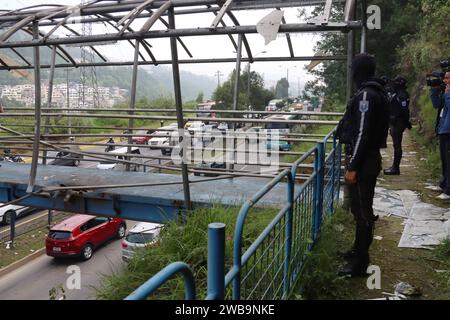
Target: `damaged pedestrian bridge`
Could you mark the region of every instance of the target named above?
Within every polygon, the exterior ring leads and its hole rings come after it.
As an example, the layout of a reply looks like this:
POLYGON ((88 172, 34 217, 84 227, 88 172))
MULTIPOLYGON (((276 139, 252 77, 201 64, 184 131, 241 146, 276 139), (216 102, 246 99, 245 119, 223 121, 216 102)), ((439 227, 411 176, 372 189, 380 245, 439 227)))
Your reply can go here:
MULTIPOLYGON (((73 7, 58 5, 40 5, 0 13, 0 48, 7 57, 0 55, 0 72, 16 72, 33 80, 34 107, 5 107, 0 116, 0 150, 11 149, 16 154, 31 160, 29 164, 0 161, 0 202, 49 209, 144 221, 164 222, 195 211, 195 207, 219 203, 241 207, 236 227, 233 267, 226 276, 220 270, 221 253, 220 233, 211 247, 218 245, 218 249, 209 251, 213 278, 208 299, 223 299, 225 287, 232 288, 232 299, 286 299, 294 286, 307 255, 318 237, 324 216, 332 214, 339 195, 341 160, 341 148, 334 129, 341 114, 289 109, 270 111, 248 110, 238 102, 242 63, 288 63, 306 61, 316 62, 339 60, 349 63, 355 52, 353 44, 358 31, 361 36, 361 51, 365 52, 366 36, 365 24, 356 18, 358 12, 366 13, 365 2, 333 0, 272 0, 167 0, 98 1, 92 0, 73 7), (133 144, 135 135, 156 138, 166 129, 154 127, 154 123, 173 121, 179 131, 189 122, 198 121, 209 123, 212 118, 191 116, 198 110, 183 108, 180 65, 230 63, 234 65, 233 102, 227 110, 211 109, 217 123, 226 123, 235 140, 229 151, 236 152, 239 142, 236 133, 245 133, 249 128, 275 124, 285 127, 283 138, 295 147, 289 151, 272 151, 280 156, 276 169, 267 170, 259 163, 229 163, 226 168, 196 168, 186 163, 174 164, 170 158, 159 153, 163 147, 133 144), (95 73, 95 68, 132 66, 129 107, 122 109, 104 107, 94 89, 92 101, 81 101, 76 110, 56 106, 51 102, 56 70, 81 70, 81 80, 95 73), (136 96, 139 67, 171 65, 174 89, 174 107, 170 109, 136 108, 136 96), (301 41, 292 41, 291 35, 312 32, 343 32, 349 37, 347 54, 340 56, 327 55, 299 56, 302 45, 301 41), (254 206, 277 206, 280 212, 247 251, 242 253, 242 232, 247 214, 254 206), (52 153, 65 151, 69 145, 71 152, 66 160, 85 163, 111 161, 125 165, 126 171, 104 171, 86 167, 63 167, 48 164, 56 157, 52 153), (290 19, 284 15, 284 10, 323 5, 323 14, 300 23, 297 17, 290 19), (133 61, 109 61, 106 53, 120 44, 128 45, 134 52, 133 61), (284 55, 267 52, 263 57, 254 51, 262 36, 265 42, 277 41, 285 51, 284 55), (127 153, 112 160, 109 153, 103 151, 111 137, 121 141, 117 144, 127 149, 127 153), (219 36, 229 46, 228 50, 212 47, 206 50, 195 41, 198 37, 204 42, 219 36), (126 124, 95 126, 85 119, 125 120, 126 124), (334 4, 345 3, 342 21, 334 21, 331 14, 334 4), (319 125, 330 127, 327 134, 309 134, 297 128, 313 128, 319 125), (43 99, 41 70, 49 70, 47 100, 43 99), (70 48, 79 46, 83 59, 75 59, 70 48), (137 158, 144 171, 131 172, 130 168, 137 164, 137 158), (242 26, 249 14, 259 19, 242 26), (23 53, 22 48, 32 49, 32 59, 23 53), (272 119, 271 115, 294 116, 290 118, 272 119), (133 153, 137 146, 141 155, 133 153), (310 146, 298 152, 304 144, 310 146)), ((195 297, 190 270, 185 264, 175 263, 144 287, 134 298, 145 298, 174 273, 183 272, 189 284, 187 297, 195 297)), ((347 95, 351 94, 351 76, 347 74, 347 95)), ((214 146, 205 144, 202 148, 206 149, 214 146)), ((163 146, 172 150, 173 144, 163 146)))

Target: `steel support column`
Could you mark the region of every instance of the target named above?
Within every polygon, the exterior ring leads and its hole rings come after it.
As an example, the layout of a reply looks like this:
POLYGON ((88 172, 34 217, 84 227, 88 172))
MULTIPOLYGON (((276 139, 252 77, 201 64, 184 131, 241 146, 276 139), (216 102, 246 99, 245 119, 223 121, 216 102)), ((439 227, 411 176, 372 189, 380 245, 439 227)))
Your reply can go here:
MULTIPOLYGON (((38 160, 39 158, 39 151, 41 130, 41 87, 40 64, 40 47, 34 47, 33 50, 34 75, 35 95, 35 125, 33 146, 32 159, 29 181, 27 192, 33 192, 34 187, 36 178, 38 160)), ((38 41, 39 38, 39 29, 38 22, 37 20, 33 22, 33 38, 38 41)))
MULTIPOLYGON (((56 51, 56 46, 53 46, 52 50, 51 61, 51 67, 50 71, 48 89, 47 108, 51 109, 52 101, 53 88, 54 76, 55 69, 56 51)), ((45 125, 44 134, 47 135, 49 134, 50 117, 48 115, 45 119, 45 125)), ((45 165, 47 161, 47 152, 45 149, 43 152, 43 158, 42 163, 45 165)))
MULTIPOLYGON (((179 132, 183 132, 183 137, 180 133, 180 144, 184 138, 184 123, 182 107, 182 103, 181 88, 179 68, 178 59, 177 42, 177 38, 175 36, 170 38, 171 51, 172 61, 172 66, 174 86, 174 90, 176 109, 177 121, 179 132)), ((187 164, 185 162, 181 164, 183 185, 184 196, 185 206, 187 210, 191 210, 192 206, 190 198, 190 190, 188 172, 187 164)), ((169 22, 169 28, 173 30, 175 29, 175 18, 174 7, 168 8, 169 22)), ((181 152, 185 152, 184 148, 182 148, 181 152)))
MULTIPOLYGON (((136 103, 137 80, 138 69, 139 51, 140 44, 139 40, 135 40, 135 45, 134 60, 132 78, 131 88, 130 107, 131 111, 129 113, 130 115, 134 115, 134 111, 136 103)), ((132 129, 134 129, 134 119, 130 117, 128 127, 132 129)), ((131 145, 132 143, 132 136, 128 136, 128 144, 131 145)), ((126 164, 126 171, 130 171, 130 164, 126 164)), ((128 146, 127 151, 128 154, 132 153, 131 152, 131 146, 128 146)))
POLYGON ((361 0, 361 18, 362 22, 361 39, 361 45, 360 52, 362 53, 366 53, 367 51, 367 14, 366 10, 367 8, 367 4, 366 0, 361 0))

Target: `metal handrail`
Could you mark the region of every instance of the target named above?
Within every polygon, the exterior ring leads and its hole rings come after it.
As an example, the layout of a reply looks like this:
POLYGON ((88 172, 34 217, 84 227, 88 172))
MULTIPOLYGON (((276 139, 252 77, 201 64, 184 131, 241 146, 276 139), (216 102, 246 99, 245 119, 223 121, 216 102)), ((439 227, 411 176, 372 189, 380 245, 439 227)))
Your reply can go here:
POLYGON ((183 276, 185 285, 185 292, 186 300, 196 300, 196 290, 195 285, 194 276, 192 271, 188 265, 182 262, 174 262, 164 268, 137 289, 135 291, 125 298, 125 300, 144 300, 149 296, 167 281, 172 278, 175 274, 179 273, 183 276))

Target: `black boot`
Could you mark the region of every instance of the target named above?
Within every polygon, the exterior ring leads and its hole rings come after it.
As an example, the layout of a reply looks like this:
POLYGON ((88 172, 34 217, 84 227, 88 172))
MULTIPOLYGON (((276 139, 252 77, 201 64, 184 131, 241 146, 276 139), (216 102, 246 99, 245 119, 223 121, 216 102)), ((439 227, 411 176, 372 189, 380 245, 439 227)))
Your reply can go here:
POLYGON ((349 250, 344 252, 339 252, 338 255, 346 261, 350 261, 352 259, 356 256, 356 250, 353 248, 349 250))
POLYGON ((392 166, 391 168, 384 170, 384 174, 387 175, 400 175, 400 171, 399 167, 392 166))
POLYGON ((364 256, 357 255, 352 258, 339 270, 339 275, 341 276, 354 277, 367 277, 367 269, 369 265, 369 257, 368 255, 364 256))

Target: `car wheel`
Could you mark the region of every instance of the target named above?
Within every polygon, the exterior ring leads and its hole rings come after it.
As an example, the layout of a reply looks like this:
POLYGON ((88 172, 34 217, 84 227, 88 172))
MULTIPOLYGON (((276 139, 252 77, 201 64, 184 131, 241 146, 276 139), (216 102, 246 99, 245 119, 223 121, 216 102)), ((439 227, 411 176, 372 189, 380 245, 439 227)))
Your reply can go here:
POLYGON ((9 211, 5 213, 3 217, 3 220, 2 220, 4 224, 9 225, 11 224, 12 218, 13 216, 16 217, 16 212, 14 211, 9 211))
POLYGON ((93 246, 91 244, 87 244, 82 248, 81 255, 83 260, 88 260, 92 257, 93 251, 93 246))
POLYGON ((120 239, 124 237, 126 232, 126 225, 124 224, 120 224, 117 231, 117 238, 120 239))
POLYGON ((78 167, 80 163, 80 160, 75 160, 74 165, 74 166, 78 167))

